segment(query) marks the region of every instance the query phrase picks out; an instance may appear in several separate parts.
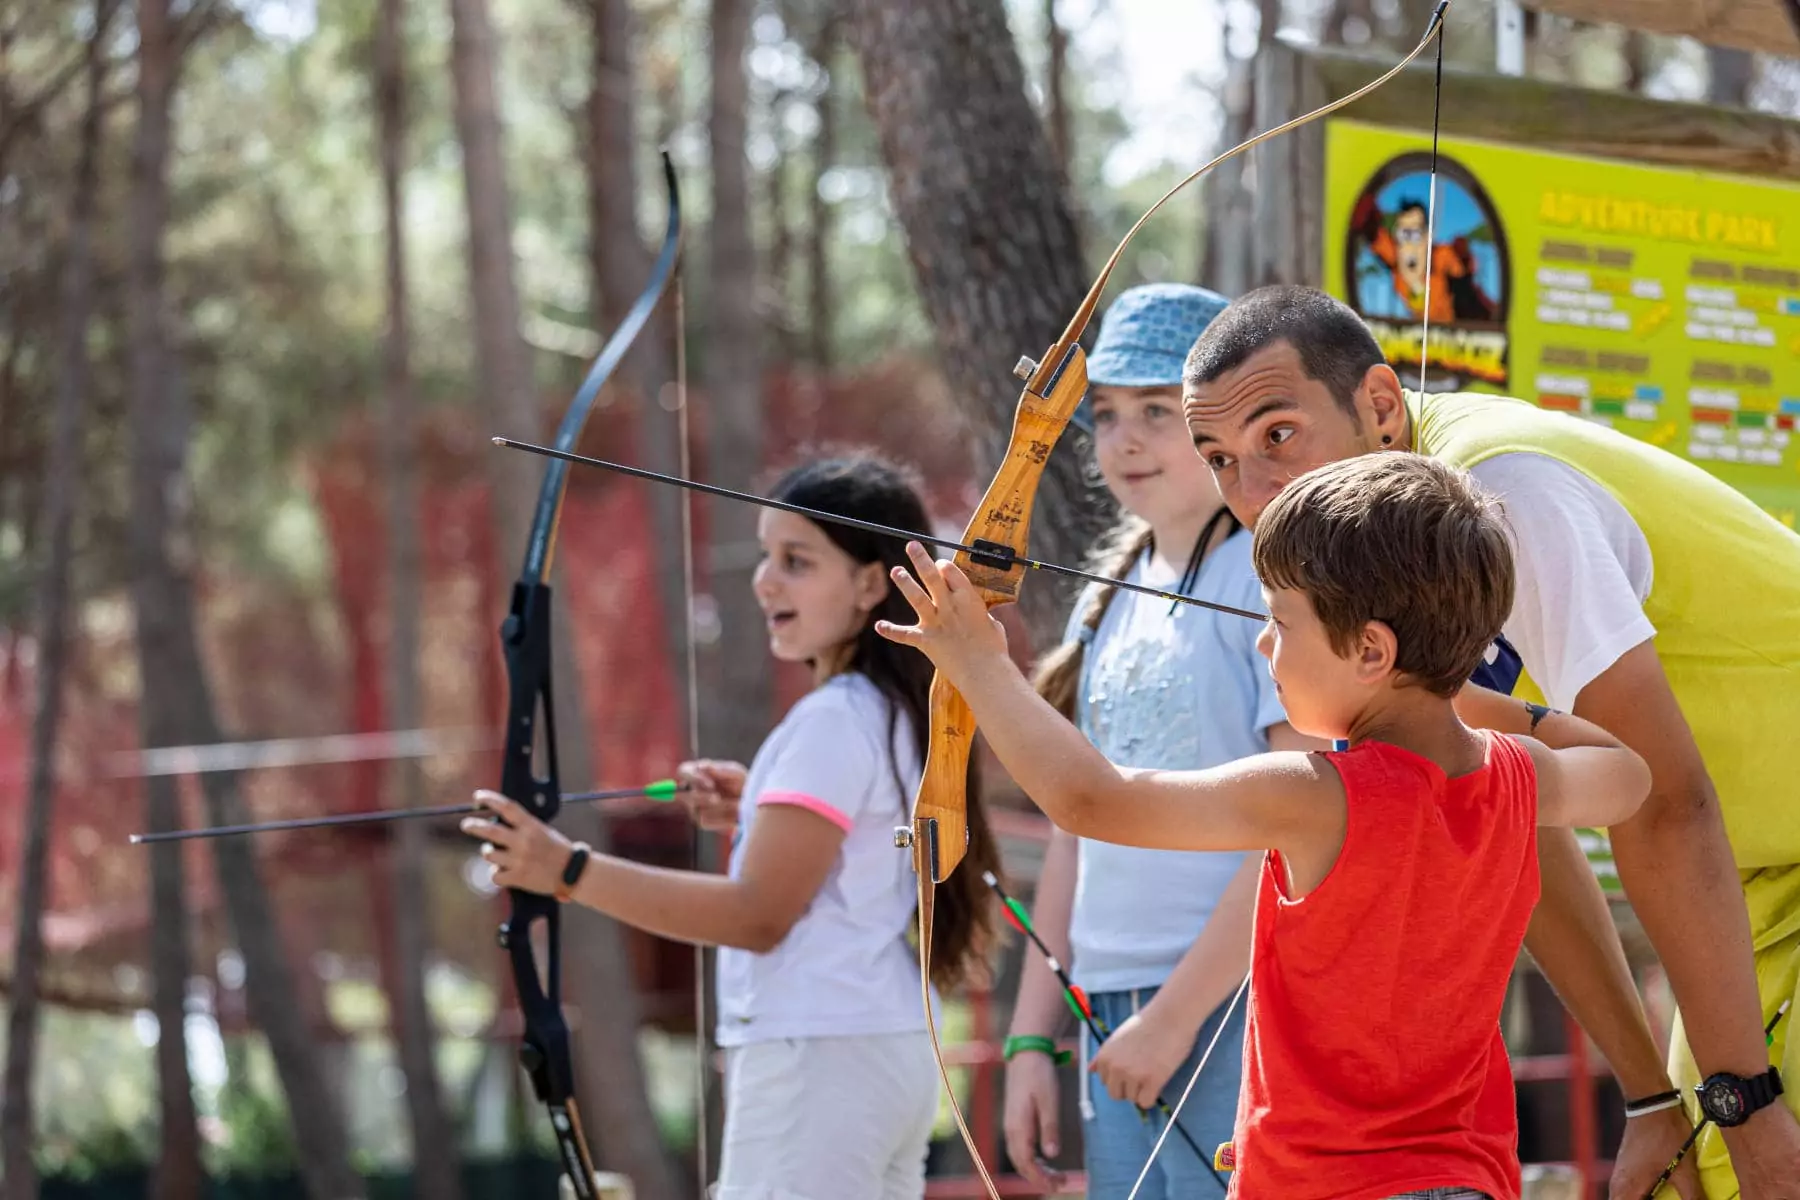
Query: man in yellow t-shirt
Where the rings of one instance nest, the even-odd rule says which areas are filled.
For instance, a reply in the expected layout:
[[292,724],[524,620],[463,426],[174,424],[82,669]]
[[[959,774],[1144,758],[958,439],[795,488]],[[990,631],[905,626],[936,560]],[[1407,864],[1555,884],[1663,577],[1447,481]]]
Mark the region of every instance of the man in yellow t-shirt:
[[1782,1020],[1765,1040],[1765,1024],[1800,993],[1800,801],[1788,750],[1800,736],[1800,539],[1739,494],[1680,458],[1600,426],[1503,397],[1409,393],[1349,307],[1314,289],[1273,286],[1243,296],[1217,317],[1190,352],[1183,379],[1186,420],[1228,503],[1247,527],[1287,482],[1322,463],[1380,450],[1415,450],[1465,468],[1503,503],[1515,541],[1517,600],[1503,634],[1524,664],[1519,693],[1595,721],[1649,761],[1655,785],[1640,815],[1610,831],[1621,882],[1664,965],[1682,1012],[1668,1064],[1661,1063],[1597,883],[1573,837],[1542,832],[1543,895],[1526,945],[1614,1069],[1627,1096],[1629,1118],[1609,1193],[1624,1200],[1641,1198],[1703,1113],[1710,1125],[1674,1182],[1680,1196],[1716,1200],[1800,1200],[1800,1041]]

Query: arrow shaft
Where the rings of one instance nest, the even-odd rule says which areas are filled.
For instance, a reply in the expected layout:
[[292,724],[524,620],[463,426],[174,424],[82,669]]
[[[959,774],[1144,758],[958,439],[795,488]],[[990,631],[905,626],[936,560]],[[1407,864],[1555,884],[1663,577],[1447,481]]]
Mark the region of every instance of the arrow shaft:
[[[136,834],[130,837],[131,844],[149,844],[281,831],[342,827],[416,819],[463,815],[484,811],[477,803],[460,804],[287,819],[263,822]],[[664,802],[690,786],[665,781],[645,787],[562,794],[564,804],[647,797]]]
[[[1108,1035],[1106,1024],[1093,1014],[1084,994],[1072,981],[1056,956],[1042,939],[1023,907],[1007,893],[992,872],[984,872],[983,879],[1001,900],[1003,906],[1014,918],[1013,922],[1038,950],[1060,983],[1070,1007],[1084,1022],[1098,1044],[1104,1044]],[[1224,1182],[1213,1169],[1211,1156],[1204,1154],[1184,1127],[1175,1121],[1175,1113],[1159,1093],[1156,1106],[1222,1187]]]
[[598,468],[636,478],[659,482],[706,494],[792,513],[811,520],[833,523],[886,536],[954,550],[999,567],[1020,566],[1262,622],[1268,620],[1264,614],[1032,558],[1014,553],[1010,548],[997,543],[969,545],[938,536],[841,515],[676,476],[503,437],[491,439],[498,446]]

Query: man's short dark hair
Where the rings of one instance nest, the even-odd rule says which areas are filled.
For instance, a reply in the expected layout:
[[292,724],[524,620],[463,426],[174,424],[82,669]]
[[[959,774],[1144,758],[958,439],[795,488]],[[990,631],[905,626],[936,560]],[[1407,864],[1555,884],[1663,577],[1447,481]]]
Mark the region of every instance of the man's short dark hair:
[[1268,346],[1284,340],[1294,348],[1308,378],[1323,383],[1344,410],[1354,413],[1354,397],[1369,369],[1386,361],[1372,333],[1352,309],[1321,291],[1300,286],[1274,285],[1251,291],[1230,303],[1210,324],[1191,349],[1185,363],[1182,382],[1187,389],[1213,382]]

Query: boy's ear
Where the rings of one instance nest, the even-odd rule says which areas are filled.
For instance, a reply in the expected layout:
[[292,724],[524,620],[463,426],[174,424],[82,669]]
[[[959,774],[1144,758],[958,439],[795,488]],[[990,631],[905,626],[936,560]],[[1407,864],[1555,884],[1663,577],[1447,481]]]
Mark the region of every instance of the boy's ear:
[[1367,621],[1364,625],[1353,651],[1359,682],[1371,685],[1379,684],[1397,669],[1397,639],[1391,627],[1382,621]]

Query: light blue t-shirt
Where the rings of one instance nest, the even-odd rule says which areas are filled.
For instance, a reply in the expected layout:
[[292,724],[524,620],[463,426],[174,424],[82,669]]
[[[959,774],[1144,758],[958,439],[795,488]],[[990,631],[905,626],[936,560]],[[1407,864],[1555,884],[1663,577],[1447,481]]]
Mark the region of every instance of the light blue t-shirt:
[[[1184,604],[1171,616],[1171,602],[1124,591],[1115,595],[1085,655],[1075,712],[1077,726],[1110,761],[1125,766],[1176,769],[1204,769],[1268,750],[1267,728],[1286,720],[1265,660],[1256,649],[1261,622]],[[1070,930],[1073,979],[1090,994],[1162,985],[1195,940],[1245,856],[1240,852],[1182,852],[1129,847],[1079,838],[1079,872]],[[1241,530],[1209,553],[1190,595],[1256,612],[1267,611],[1251,561],[1252,534]],[[1141,558],[1127,580],[1174,591],[1179,579],[1147,577]],[[1088,595],[1074,606],[1066,636],[1078,636]]]

